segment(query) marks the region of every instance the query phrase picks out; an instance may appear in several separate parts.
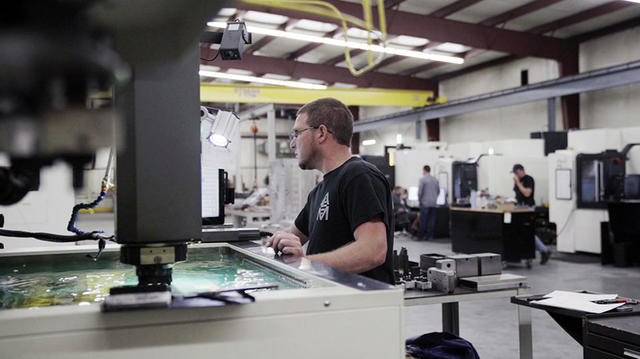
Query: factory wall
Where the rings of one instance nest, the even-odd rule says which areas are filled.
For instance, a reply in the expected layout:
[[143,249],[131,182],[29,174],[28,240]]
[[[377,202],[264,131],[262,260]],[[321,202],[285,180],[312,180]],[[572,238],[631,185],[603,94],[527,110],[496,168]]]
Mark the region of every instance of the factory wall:
[[[488,140],[510,138],[527,138],[530,132],[547,130],[547,109],[546,101],[541,101],[444,118],[440,120],[441,140],[451,143],[478,140]],[[555,61],[527,58],[441,82],[440,87],[440,94],[452,100],[519,86],[520,70],[528,68],[530,83],[550,80],[558,77],[558,67]],[[581,118],[581,128],[609,128],[635,126],[640,122],[640,83],[604,90],[581,94],[580,114]],[[640,26],[583,43],[580,47],[580,72],[586,72],[640,60],[640,47],[628,45],[636,43],[640,32]],[[561,106],[556,105],[556,129],[562,129]]]
[[[377,144],[368,146],[360,145],[360,154],[365,155],[376,155],[380,156],[384,154],[384,146],[393,146],[397,145],[398,135],[401,135],[403,144],[407,146],[414,146],[420,143],[426,143],[426,130],[424,124],[421,127],[421,140],[416,140],[416,127],[414,123],[406,123],[375,130],[361,132],[360,141],[375,139]],[[412,108],[406,107],[396,107],[390,106],[370,107],[360,106],[360,119],[368,119],[389,114],[410,110]]]
[[[529,138],[530,132],[547,130],[547,101],[529,103],[459,115],[440,119],[440,140],[449,143]],[[529,75],[529,84],[555,79],[560,75],[556,61],[533,58],[525,58],[440,82],[440,95],[453,100],[520,86],[520,72],[527,68]],[[581,128],[611,128],[637,126],[640,122],[640,83],[627,86],[581,94],[580,108]],[[640,60],[640,47],[629,45],[636,43],[640,33],[640,27],[634,28],[582,43],[580,47],[580,72],[586,72]],[[385,144],[394,146],[396,133],[403,133],[405,145],[415,140],[415,127],[412,123],[378,130],[364,132],[360,139],[376,138],[378,144],[360,149],[364,153],[381,153],[381,149]],[[370,118],[386,113],[404,111],[400,108],[387,107],[382,110],[375,111],[367,109],[360,114],[362,119]],[[559,100],[556,107],[556,129],[562,129],[562,116]],[[421,141],[426,141],[424,135]]]
[[[440,140],[449,144],[454,143],[516,139],[529,139],[530,132],[547,131],[547,101],[535,102],[449,117],[440,119]],[[511,62],[507,64],[472,73],[449,80],[440,83],[440,95],[453,100],[520,86],[520,74],[522,70],[528,70],[530,83],[545,81],[559,77],[556,63],[549,60],[529,58]],[[420,129],[421,139],[416,139],[416,127],[414,123],[406,123],[385,128],[362,132],[360,140],[376,139],[377,143],[371,146],[360,146],[361,153],[381,155],[385,145],[396,145],[396,134],[403,134],[403,144],[410,146],[426,142],[426,130],[424,122]],[[362,107],[360,113],[361,119],[367,119],[391,113],[405,111],[409,108],[395,107]],[[562,128],[561,106],[558,102],[556,113],[556,128]]]
[[[581,94],[581,127],[586,129],[607,127],[611,128],[635,126],[640,125],[640,83],[588,93]],[[580,71],[585,72],[640,60],[640,47],[636,45],[640,36],[640,26],[580,44]]]
[[[440,139],[450,143],[529,138],[530,132],[547,131],[547,101],[542,101],[534,102],[465,114],[440,119]],[[520,80],[521,70],[528,70],[530,84],[550,80],[558,77],[558,65],[553,61],[541,59],[526,58],[454,78],[440,83],[440,95],[453,100],[521,86]],[[562,127],[560,107],[558,103],[556,114],[556,128]]]

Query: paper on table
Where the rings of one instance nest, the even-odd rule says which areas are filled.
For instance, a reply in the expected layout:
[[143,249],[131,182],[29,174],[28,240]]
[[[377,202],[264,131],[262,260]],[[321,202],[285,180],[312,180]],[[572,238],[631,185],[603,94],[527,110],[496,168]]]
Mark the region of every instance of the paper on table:
[[592,313],[600,314],[624,305],[624,303],[600,304],[593,303],[593,301],[604,300],[608,300],[617,298],[617,294],[598,294],[580,293],[564,291],[555,291],[545,296],[547,299],[540,300],[535,302],[536,304],[562,308],[582,311]]
[[602,304],[597,304],[587,300],[574,299],[570,297],[561,296],[542,300],[535,302],[536,304],[575,310],[584,311],[584,312],[600,314],[616,308],[625,304],[626,303]]
[[556,290],[544,296],[549,298],[556,297],[569,297],[574,299],[578,299],[591,301],[604,300],[611,300],[617,298],[617,294],[599,294],[583,293],[567,291]]

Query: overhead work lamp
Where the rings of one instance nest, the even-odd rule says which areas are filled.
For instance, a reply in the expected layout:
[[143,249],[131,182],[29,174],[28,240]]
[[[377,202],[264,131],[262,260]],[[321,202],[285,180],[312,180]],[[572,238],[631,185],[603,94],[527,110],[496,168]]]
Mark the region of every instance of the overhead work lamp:
[[228,149],[240,121],[238,117],[232,112],[214,109],[201,106],[201,137],[208,140],[212,144],[217,147]]

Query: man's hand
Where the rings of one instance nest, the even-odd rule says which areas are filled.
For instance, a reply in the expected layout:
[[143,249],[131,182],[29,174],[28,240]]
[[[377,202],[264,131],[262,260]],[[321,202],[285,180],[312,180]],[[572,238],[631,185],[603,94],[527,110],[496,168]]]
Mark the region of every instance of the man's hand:
[[517,184],[521,183],[520,182],[520,181],[517,175],[512,179],[514,179],[514,183]]
[[265,246],[273,248],[276,254],[279,252],[286,254],[295,256],[299,257],[303,256],[302,244],[300,238],[294,234],[286,231],[278,231],[265,242]]

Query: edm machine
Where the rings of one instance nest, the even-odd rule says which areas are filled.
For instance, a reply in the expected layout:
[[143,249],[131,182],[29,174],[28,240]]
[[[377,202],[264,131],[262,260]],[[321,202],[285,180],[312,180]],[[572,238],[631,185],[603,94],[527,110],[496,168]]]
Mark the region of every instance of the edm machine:
[[[4,358],[87,358],[191,357],[332,358],[341,357],[404,358],[403,311],[402,291],[372,280],[301,259],[278,256],[255,242],[247,241],[196,244],[204,239],[244,239],[230,231],[204,233],[202,217],[198,63],[198,37],[223,3],[218,1],[52,1],[27,1],[1,5],[2,12],[13,16],[5,19],[0,37],[0,150],[10,156],[11,164],[0,172],[0,202],[5,206],[18,202],[27,192],[38,189],[40,168],[63,159],[73,168],[73,185],[81,184],[81,169],[98,147],[117,145],[116,235],[112,238],[93,232],[65,235],[0,229],[2,236],[30,236],[50,241],[96,240],[99,244],[98,256],[83,247],[0,251],[0,356]],[[220,52],[223,58],[240,58],[246,29],[232,23],[222,37]],[[113,88],[115,107],[102,111],[87,110],[86,101],[91,93]],[[104,249],[105,241],[115,240],[120,248]],[[210,113],[216,122],[221,114]]]
[[557,224],[557,250],[564,252],[584,252],[602,254],[600,223],[609,221],[608,204],[629,200],[638,200],[638,160],[634,155],[638,149],[636,141],[640,141],[640,128],[624,130],[591,130],[575,131],[568,134],[570,149],[557,151],[549,155],[550,201],[550,221]]

